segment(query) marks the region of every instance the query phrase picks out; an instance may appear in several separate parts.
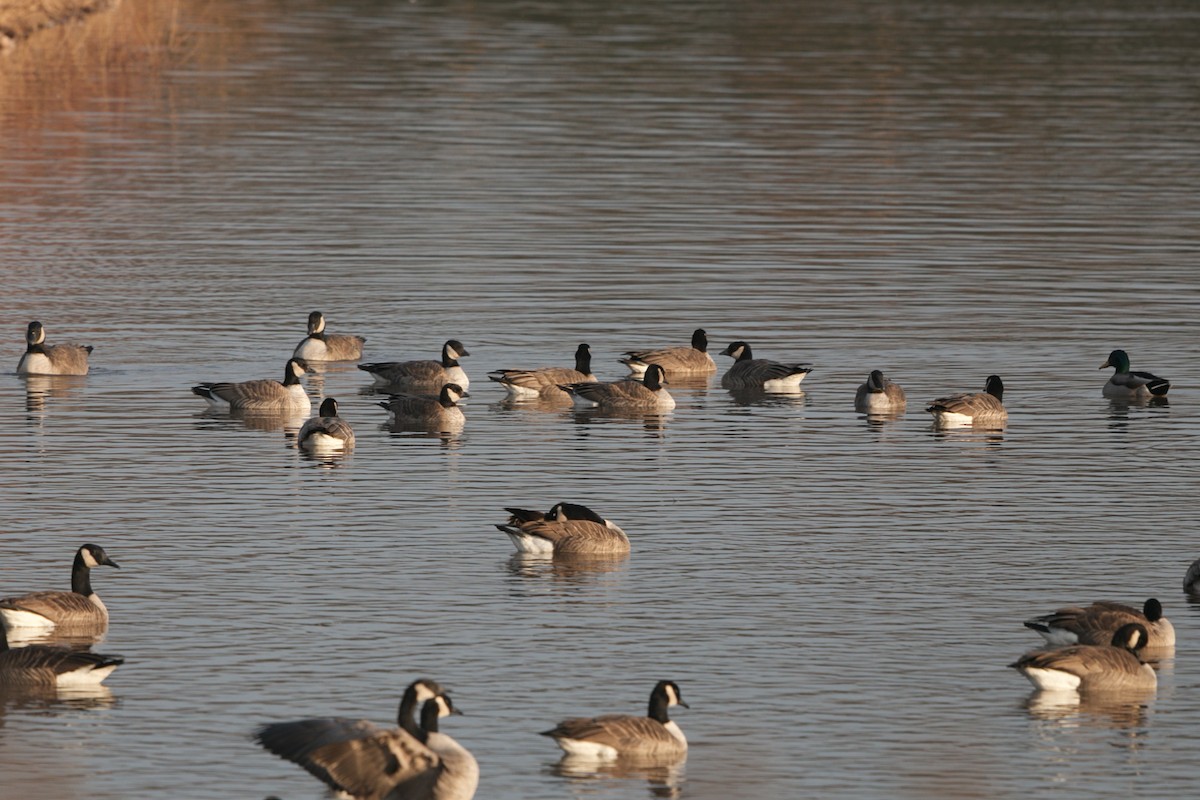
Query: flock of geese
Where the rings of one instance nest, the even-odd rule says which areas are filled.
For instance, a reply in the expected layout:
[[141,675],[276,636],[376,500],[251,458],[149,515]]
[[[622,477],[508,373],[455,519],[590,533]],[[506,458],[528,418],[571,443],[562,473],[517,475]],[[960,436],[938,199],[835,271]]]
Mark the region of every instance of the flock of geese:
[[[471,753],[439,729],[440,720],[458,713],[446,690],[432,679],[413,680],[401,697],[396,728],[381,728],[363,720],[330,717],[266,724],[255,730],[254,740],[265,749],[302,767],[342,796],[375,800],[468,800],[475,795],[480,769]],[[1040,689],[1054,691],[1151,690],[1157,675],[1140,654],[1175,646],[1175,633],[1158,600],[1151,598],[1139,609],[1111,602],[1061,609],[1024,623],[1044,637],[1048,648],[1029,652],[1011,665]],[[42,591],[0,599],[0,687],[67,687],[99,684],[125,660],[121,657],[27,641],[69,636],[102,637],[108,626],[108,611],[91,586],[92,569],[118,566],[97,544],[83,544],[74,556],[70,591]],[[590,347],[579,344],[572,367],[495,370],[487,375],[512,397],[616,410],[663,412],[676,405],[666,388],[672,378],[710,375],[717,371],[704,329],[697,329],[689,345],[626,352],[620,360],[631,372],[625,379],[602,383],[592,374]],[[609,715],[565,720],[546,732],[570,758],[609,760],[623,758],[677,760],[687,754],[687,738],[667,713],[673,705],[685,707],[678,684],[665,679],[654,686],[646,715]],[[459,428],[465,420],[457,402],[468,394],[470,380],[458,361],[470,354],[459,340],[446,341],[439,359],[358,364],[390,398],[380,404],[395,421],[440,430]],[[283,380],[200,383],[191,391],[222,412],[308,414],[312,405],[301,381],[311,362],[359,361],[365,338],[328,332],[322,312],[310,313],[307,333],[285,365]],[[508,521],[496,525],[522,553],[579,556],[621,555],[630,552],[630,537],[616,524],[578,503],[559,502],[545,512],[507,507]],[[720,353],[735,359],[720,381],[729,390],[794,392],[813,366],[755,358],[748,343],[736,340]],[[981,391],[936,398],[926,407],[938,426],[992,426],[1004,424],[1003,382],[992,374]],[[20,375],[86,375],[92,347],[69,344],[48,345],[41,322],[28,323],[25,351],[16,369]],[[1170,382],[1149,373],[1131,371],[1129,356],[1115,349],[1101,367],[1115,369],[1102,391],[1107,398],[1128,401],[1165,397]],[[338,402],[329,396],[297,432],[297,445],[318,450],[347,450],[355,445],[352,427],[338,415]],[[872,416],[903,412],[906,392],[876,369],[856,391],[855,409]],[[1200,558],[1186,573],[1184,591],[1200,593]]]

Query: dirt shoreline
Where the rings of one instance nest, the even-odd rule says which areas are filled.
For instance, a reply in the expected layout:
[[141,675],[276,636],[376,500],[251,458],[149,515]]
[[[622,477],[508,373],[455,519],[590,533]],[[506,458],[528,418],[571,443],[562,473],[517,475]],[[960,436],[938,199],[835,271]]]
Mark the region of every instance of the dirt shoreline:
[[94,14],[107,11],[115,7],[121,0],[0,0],[0,50],[9,48],[39,32],[83,19]]

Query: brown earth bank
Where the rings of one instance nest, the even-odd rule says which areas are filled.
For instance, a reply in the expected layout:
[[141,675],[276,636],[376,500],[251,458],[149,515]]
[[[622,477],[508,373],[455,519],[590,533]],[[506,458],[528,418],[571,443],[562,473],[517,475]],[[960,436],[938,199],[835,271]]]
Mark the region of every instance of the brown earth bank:
[[12,47],[16,43],[29,37],[39,31],[76,21],[96,13],[107,11],[116,5],[120,0],[0,0],[0,48]]

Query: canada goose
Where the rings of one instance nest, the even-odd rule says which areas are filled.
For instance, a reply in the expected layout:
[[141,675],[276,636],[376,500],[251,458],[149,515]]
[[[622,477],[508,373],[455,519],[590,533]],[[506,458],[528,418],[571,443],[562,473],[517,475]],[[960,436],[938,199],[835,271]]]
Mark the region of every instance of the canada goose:
[[583,382],[595,382],[596,378],[591,372],[591,356],[589,344],[581,343],[575,351],[575,368],[547,367],[530,370],[510,369],[502,369],[488,373],[488,378],[503,385],[510,397],[517,398],[540,398],[550,400],[567,400],[571,397],[559,388],[560,384]]
[[88,651],[33,644],[18,648],[10,648],[5,631],[0,627],[0,687],[17,687],[32,688],[93,686],[101,682],[125,660],[122,656],[97,654]]
[[302,447],[321,450],[349,449],[354,446],[355,436],[351,426],[338,416],[338,404],[335,398],[327,397],[322,402],[317,416],[311,418],[304,423],[297,434],[297,444]]
[[1026,654],[1009,666],[1019,671],[1039,689],[1047,691],[1065,691],[1144,690],[1156,688],[1157,679],[1153,668],[1141,661],[1137,654],[1146,644],[1147,630],[1139,623],[1128,623],[1113,633],[1110,645],[1077,645],[1050,650],[1034,651]]
[[994,374],[987,378],[985,391],[980,393],[964,393],[943,397],[932,401],[926,410],[933,415],[935,424],[939,426],[981,425],[1004,423],[1008,416],[1002,402],[1004,387],[1000,378]]
[[570,503],[558,503],[546,513],[515,508],[506,508],[511,517],[506,524],[496,524],[497,529],[507,534],[519,552],[537,554],[582,555],[620,555],[630,552],[629,538],[620,527],[583,505]]
[[458,384],[465,395],[469,387],[469,379],[457,360],[469,355],[462,343],[454,338],[443,344],[441,361],[421,360],[402,362],[378,362],[358,365],[358,369],[371,373],[377,385],[413,390],[435,390],[448,383]]
[[1051,614],[1036,617],[1024,622],[1025,626],[1038,632],[1051,645],[1060,646],[1077,644],[1098,645],[1109,643],[1117,630],[1130,623],[1141,624],[1147,631],[1145,647],[1173,647],[1176,642],[1176,635],[1172,623],[1164,617],[1161,603],[1155,598],[1146,599],[1141,612],[1131,606],[1103,600],[1085,608],[1069,607],[1060,609]]
[[565,720],[552,729],[541,733],[552,738],[570,756],[607,760],[625,756],[679,757],[687,752],[687,741],[679,726],[668,718],[668,708],[673,705],[688,706],[681,698],[678,685],[671,681],[659,681],[650,695],[648,715],[644,717],[628,715],[607,715],[591,718],[574,718]]
[[86,375],[89,369],[88,357],[93,350],[93,346],[83,346],[66,343],[55,345],[46,345],[43,325],[38,321],[33,321],[28,324],[26,335],[26,350],[19,360],[16,372],[21,375]]
[[625,352],[625,358],[618,359],[635,375],[644,373],[650,364],[657,364],[663,368],[668,378],[692,375],[706,375],[717,371],[717,365],[707,351],[708,343],[706,332],[702,329],[696,329],[693,334],[690,346],[680,346],[649,350],[634,350]]
[[1183,588],[1185,592],[1196,594],[1200,594],[1200,559],[1196,559],[1189,567],[1185,575],[1183,582]]
[[675,401],[662,385],[666,383],[663,368],[656,364],[650,364],[641,380],[631,377],[609,383],[587,382],[564,384],[558,387],[570,395],[576,406],[584,408],[595,407],[612,410],[653,410],[666,411],[675,408]]
[[1131,372],[1129,355],[1123,350],[1117,349],[1111,352],[1106,360],[1098,369],[1113,367],[1115,371],[1103,388],[1102,394],[1110,399],[1123,400],[1147,399],[1167,395],[1170,387],[1169,381],[1147,372]]
[[474,795],[479,779],[478,765],[473,756],[453,739],[438,730],[438,718],[459,713],[448,696],[440,692],[422,705],[420,728],[412,729],[404,725],[405,715],[402,710],[400,728],[382,729],[365,720],[338,718],[310,719],[262,726],[254,734],[255,741],[270,752],[298,764],[343,796],[366,800],[470,800]]
[[872,414],[884,414],[902,411],[906,406],[906,397],[903,389],[884,376],[880,370],[873,370],[869,375],[867,381],[858,387],[855,399],[855,410],[861,413]]
[[102,565],[119,568],[101,547],[93,544],[85,544],[77,550],[72,568],[71,591],[43,591],[0,599],[0,621],[6,631],[16,628],[52,629],[57,627],[100,634],[108,628],[108,611],[98,595],[93,591],[90,581],[90,569]]
[[423,426],[438,426],[459,427],[465,423],[465,417],[457,402],[466,394],[461,387],[453,383],[448,383],[442,386],[438,395],[422,395],[392,394],[388,401],[378,402],[379,406],[389,411],[390,418],[398,424],[408,423]]
[[357,335],[331,334],[325,332],[326,322],[321,311],[312,311],[308,318],[308,334],[295,348],[293,357],[312,361],[347,361],[360,359],[365,338]]
[[292,358],[286,363],[283,382],[267,379],[233,383],[227,382],[203,383],[191,388],[193,393],[206,399],[213,409],[225,412],[240,411],[291,413],[310,412],[311,402],[299,378],[307,372],[307,364],[300,359]]
[[812,365],[804,363],[786,364],[770,360],[753,358],[750,345],[742,341],[737,341],[730,344],[721,354],[733,357],[736,361],[722,377],[722,387],[735,390],[796,391],[808,373],[812,371]]

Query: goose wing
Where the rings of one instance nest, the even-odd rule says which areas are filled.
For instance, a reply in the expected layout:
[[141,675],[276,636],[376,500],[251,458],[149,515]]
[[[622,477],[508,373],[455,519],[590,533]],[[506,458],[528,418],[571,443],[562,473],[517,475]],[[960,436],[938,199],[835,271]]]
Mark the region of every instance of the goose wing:
[[980,393],[961,393],[937,399],[930,404],[928,411],[940,411],[974,417],[1002,414],[1006,413],[1002,402],[994,396],[985,392]]
[[[798,373],[811,371],[809,367],[803,364],[786,364],[766,359],[752,359],[741,361],[736,361],[730,368],[723,379],[723,385],[731,382],[737,385],[732,388],[747,388],[760,387],[769,381],[781,380]],[[728,384],[724,388],[731,388]]]
[[521,532],[550,541],[556,553],[614,553],[627,552],[629,548],[628,537],[619,529],[589,520],[568,520],[561,522],[554,520],[534,520],[523,522],[518,526]]
[[88,357],[94,348],[90,346],[83,346],[65,343],[45,347],[47,358],[54,364],[59,371],[68,374],[86,374],[88,370]]
[[315,434],[323,433],[328,436],[346,441],[352,441],[354,437],[353,431],[350,425],[339,417],[315,417],[306,421],[297,434],[297,442],[303,442]]
[[527,389],[531,391],[543,392],[549,389],[558,389],[559,384],[569,384],[589,381],[591,377],[572,368],[558,367],[547,367],[531,370],[508,369],[496,370],[488,375],[489,379],[497,382]]
[[620,362],[627,365],[642,365],[657,364],[669,373],[676,372],[715,371],[716,366],[709,354],[688,346],[677,346],[666,348],[637,351],[627,351]]
[[361,357],[363,345],[366,341],[365,337],[355,335],[335,334],[325,334],[325,342],[328,356],[333,360],[353,360]]
[[604,715],[599,717],[566,719],[546,734],[551,737],[591,742],[609,746],[621,752],[657,746],[678,747],[678,740],[670,734],[662,724],[648,717],[625,715]]
[[101,607],[84,596],[75,592],[55,591],[42,591],[15,597],[0,599],[0,609],[11,609],[37,614],[56,622],[62,619],[69,618],[78,621],[94,618],[97,623],[107,619]]
[[440,385],[445,382],[445,369],[440,362],[432,360],[417,360],[404,362],[385,362],[366,364],[360,364],[358,368],[378,376],[390,382],[401,383],[424,383]]
[[228,402],[232,408],[268,404],[287,403],[290,399],[290,393],[281,382],[270,379],[262,379],[236,383],[226,382],[202,384],[210,394]]
[[1027,653],[1011,666],[1020,670],[1033,669],[1056,670],[1074,675],[1095,688],[1101,685],[1105,688],[1144,688],[1146,681],[1144,665],[1137,656],[1123,648],[1110,646],[1078,645],[1056,649]]

